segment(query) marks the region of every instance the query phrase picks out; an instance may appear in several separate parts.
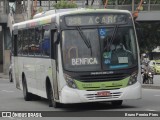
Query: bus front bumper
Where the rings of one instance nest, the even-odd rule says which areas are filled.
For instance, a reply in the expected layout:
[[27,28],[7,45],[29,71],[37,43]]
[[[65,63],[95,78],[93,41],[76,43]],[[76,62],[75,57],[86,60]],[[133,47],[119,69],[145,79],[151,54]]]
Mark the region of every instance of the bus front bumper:
[[[128,86],[127,87],[114,90],[105,90],[91,91],[81,90],[69,88],[70,87],[66,86],[62,89],[60,98],[60,102],[65,104],[76,103],[94,102],[107,101],[119,100],[136,99],[140,99],[141,97],[141,84],[138,82],[137,81],[134,85]],[[105,97],[103,96],[98,96],[97,93],[100,92],[104,92],[102,91],[106,91],[110,92],[110,95]]]

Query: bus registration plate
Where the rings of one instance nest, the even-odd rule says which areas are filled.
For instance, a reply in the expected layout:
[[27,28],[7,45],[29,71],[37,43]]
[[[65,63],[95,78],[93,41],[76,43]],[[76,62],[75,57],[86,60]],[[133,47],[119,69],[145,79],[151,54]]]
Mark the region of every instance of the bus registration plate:
[[106,96],[104,97],[109,96],[112,94],[108,91],[103,91],[101,92],[97,92],[97,96]]

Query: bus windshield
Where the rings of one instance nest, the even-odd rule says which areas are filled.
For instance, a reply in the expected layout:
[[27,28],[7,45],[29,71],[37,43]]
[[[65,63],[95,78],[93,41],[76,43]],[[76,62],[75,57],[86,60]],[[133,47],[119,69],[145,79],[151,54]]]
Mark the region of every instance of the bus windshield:
[[[63,61],[64,69],[70,71],[96,71],[124,69],[132,67],[136,65],[137,65],[137,50],[134,30],[133,27],[125,26],[118,26],[114,27],[109,27],[89,28],[81,29],[81,33],[82,31],[84,35],[86,40],[85,41],[89,41],[91,46],[92,47],[88,47],[84,41],[83,39],[84,39],[80,34],[79,30],[75,28],[76,29],[70,30],[63,30],[62,33],[62,45]],[[92,50],[92,55],[91,53]]]

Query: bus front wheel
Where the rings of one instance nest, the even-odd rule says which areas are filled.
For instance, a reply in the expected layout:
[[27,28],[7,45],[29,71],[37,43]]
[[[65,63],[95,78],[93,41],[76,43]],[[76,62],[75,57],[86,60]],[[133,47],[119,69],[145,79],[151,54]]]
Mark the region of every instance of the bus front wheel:
[[113,101],[110,103],[114,106],[121,106],[123,102],[122,100],[117,100],[119,101]]
[[30,101],[32,98],[32,94],[28,92],[27,83],[26,84],[26,79],[27,78],[23,77],[22,86],[23,84],[23,93],[25,101]]
[[53,91],[50,83],[49,82],[47,91],[47,95],[49,102],[49,107],[53,107],[56,108],[60,107],[60,103],[59,103],[54,100]]

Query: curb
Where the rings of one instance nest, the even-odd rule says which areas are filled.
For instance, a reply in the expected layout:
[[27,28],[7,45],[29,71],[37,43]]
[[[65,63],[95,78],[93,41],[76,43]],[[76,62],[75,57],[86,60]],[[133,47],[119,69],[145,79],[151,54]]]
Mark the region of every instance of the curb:
[[142,84],[142,88],[147,89],[160,89],[160,86],[153,85],[147,84],[149,85]]

